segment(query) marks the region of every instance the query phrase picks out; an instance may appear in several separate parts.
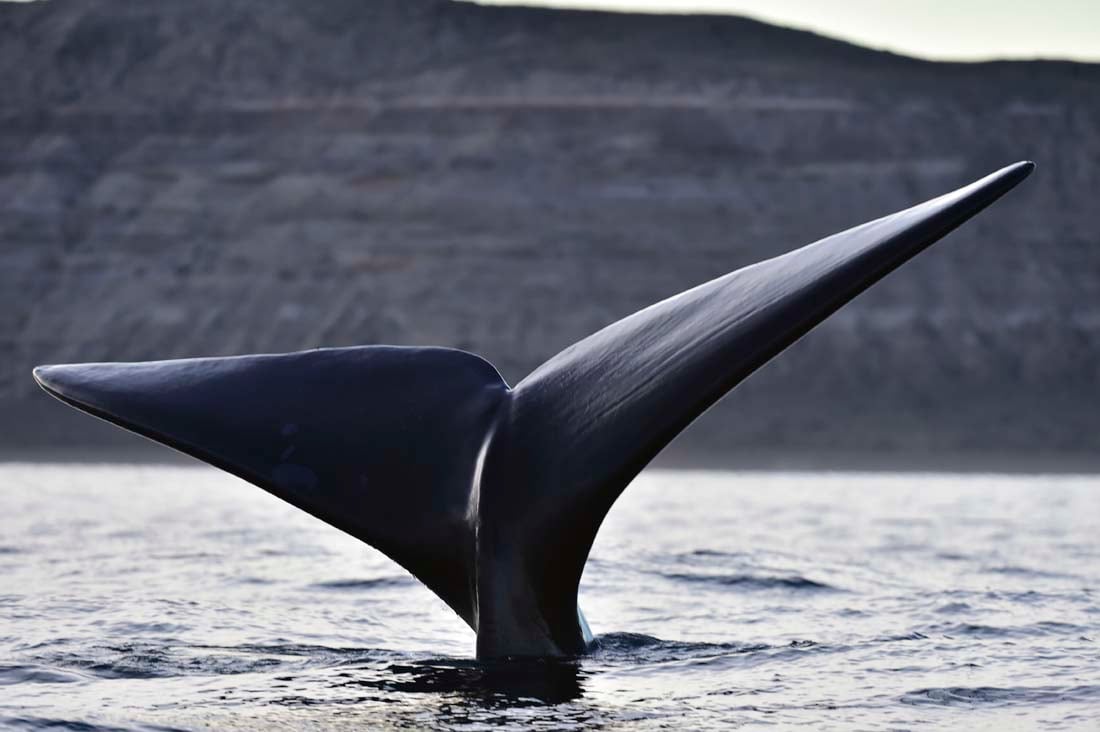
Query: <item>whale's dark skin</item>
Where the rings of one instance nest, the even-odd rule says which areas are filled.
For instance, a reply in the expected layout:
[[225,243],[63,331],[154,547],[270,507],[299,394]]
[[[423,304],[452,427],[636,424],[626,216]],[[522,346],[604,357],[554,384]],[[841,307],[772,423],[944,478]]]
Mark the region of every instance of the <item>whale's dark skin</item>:
[[42,366],[33,373],[44,390],[73,406],[234,473],[386,553],[434,591],[476,631],[478,658],[570,656],[585,652],[592,640],[577,604],[578,583],[598,529],[615,500],[636,475],[670,440],[738,383],[855,296],[1004,194],[1031,173],[1034,164],[1025,161],[1005,168],[962,189],[719,278],[644,309],[565,349],[512,388],[481,357],[451,349],[370,346],[267,355],[152,362]]

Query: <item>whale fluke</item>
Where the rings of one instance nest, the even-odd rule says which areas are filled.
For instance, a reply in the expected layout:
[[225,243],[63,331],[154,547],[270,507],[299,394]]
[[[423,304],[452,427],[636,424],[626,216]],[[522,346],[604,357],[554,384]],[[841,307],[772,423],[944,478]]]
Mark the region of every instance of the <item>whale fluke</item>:
[[508,388],[493,366],[474,355],[451,349],[368,346],[286,354],[132,363],[49,366],[36,368],[33,375],[48,392],[71,405],[233,473],[384,552],[428,586],[473,627],[476,620],[472,603],[473,548],[468,519],[471,472]]
[[561,352],[510,389],[488,361],[450,349],[370,346],[286,354],[122,364],[93,364],[39,367],[34,375],[46,391],[76,407],[232,472],[383,551],[431,588],[476,631],[478,657],[569,655],[584,651],[590,638],[577,606],[577,586],[600,523],[624,488],[669,441],[737,384],[848,301],[1010,190],[1030,173],[1034,164],[1025,161],[1005,168],[962,189],[713,280],[618,321]]

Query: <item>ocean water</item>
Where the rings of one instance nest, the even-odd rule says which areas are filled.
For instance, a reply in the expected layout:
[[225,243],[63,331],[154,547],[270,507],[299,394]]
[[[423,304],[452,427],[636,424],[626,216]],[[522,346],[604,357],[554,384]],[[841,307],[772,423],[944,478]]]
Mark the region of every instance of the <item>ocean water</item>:
[[747,473],[647,471],[629,488],[606,521],[581,584],[581,604],[601,644],[596,653],[568,662],[479,665],[473,660],[474,636],[442,603],[381,554],[241,481],[204,467],[8,463],[0,465],[0,727],[16,729],[129,730],[178,729],[689,729],[805,726],[814,729],[1100,729],[1100,477],[861,473]]

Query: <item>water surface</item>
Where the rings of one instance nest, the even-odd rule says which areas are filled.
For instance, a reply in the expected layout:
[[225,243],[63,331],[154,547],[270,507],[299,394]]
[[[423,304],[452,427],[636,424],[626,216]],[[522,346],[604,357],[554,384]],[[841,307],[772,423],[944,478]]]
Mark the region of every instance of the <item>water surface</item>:
[[473,661],[474,635],[434,596],[376,551],[235,478],[205,467],[0,464],[0,726],[18,729],[171,729],[585,728],[688,729],[804,725],[817,729],[1099,729],[1100,711],[1100,479],[1094,477],[859,473],[743,473],[647,471],[624,495],[603,527],[582,582],[581,603],[602,648],[573,662],[479,665]]

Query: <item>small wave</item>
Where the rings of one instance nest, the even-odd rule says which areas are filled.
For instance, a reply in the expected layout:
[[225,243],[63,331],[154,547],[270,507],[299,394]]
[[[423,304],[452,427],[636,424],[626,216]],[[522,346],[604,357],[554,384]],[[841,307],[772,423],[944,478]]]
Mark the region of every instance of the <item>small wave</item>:
[[1046,631],[1057,633],[1073,633],[1086,632],[1086,627],[1060,621],[1039,621],[1032,627]]
[[1078,579],[1075,575],[1064,573],[1045,570],[1039,570],[1025,567],[1010,565],[989,567],[984,570],[986,573],[1010,576],[1014,576],[1038,579]]
[[596,639],[597,650],[637,650],[665,644],[666,642],[656,637],[638,633],[622,632],[618,633],[610,633],[599,635]]
[[812,640],[794,640],[784,645],[750,644],[735,642],[701,642],[669,641],[642,634],[632,633],[610,633],[596,637],[595,655],[609,661],[620,662],[628,661],[649,664],[659,664],[671,662],[713,663],[755,666],[759,664],[780,661],[796,660],[808,654],[837,649],[823,646]]
[[993,638],[1008,637],[1016,634],[1016,629],[972,623],[961,623],[947,626],[940,626],[930,631],[949,637],[958,636],[984,638]]
[[172,552],[168,553],[153,553],[149,554],[149,559],[154,560],[211,560],[224,561],[225,557],[221,554],[210,552]]
[[270,645],[247,644],[238,646],[191,646],[187,651],[214,651],[213,657],[239,657],[262,656],[268,664],[274,659],[289,663],[289,659],[300,659],[293,662],[298,665],[312,667],[341,666],[374,662],[388,662],[405,655],[399,652],[383,649],[361,648],[345,648],[287,643]]
[[697,549],[680,556],[687,557],[715,558],[732,559],[741,559],[751,556],[743,552],[731,552],[708,549]]
[[733,575],[704,575],[677,573],[664,573],[664,577],[675,581],[710,584],[722,586],[735,586],[750,589],[768,590],[775,589],[785,589],[819,591],[837,591],[836,587],[798,575],[786,576],[752,575],[741,574]]
[[58,673],[74,672],[101,679],[143,679],[214,675],[232,675],[274,670],[288,666],[295,667],[351,663],[378,658],[378,652],[308,646],[254,646],[226,647],[125,645],[119,646],[91,648],[81,654],[63,653],[37,657],[39,668],[49,668]]
[[20,554],[24,553],[24,550],[17,547],[0,545],[0,555],[11,555]]
[[775,550],[761,551],[743,551],[702,548],[669,555],[658,555],[661,560],[680,564],[707,565],[713,565],[720,562],[727,566],[735,564],[762,567],[761,562],[770,561],[792,561],[796,559],[795,555]]
[[1047,593],[1043,593],[1032,590],[1025,591],[988,591],[984,593],[983,598],[991,600],[999,600],[1032,605],[1046,604],[1057,596]]
[[124,728],[109,726],[102,726],[85,722],[70,720],[48,718],[28,717],[10,718],[0,718],[5,728],[12,729],[46,730],[71,730],[77,732],[129,732]]
[[665,640],[645,634],[621,632],[602,634],[596,638],[596,651],[600,653],[621,654],[629,654],[658,652],[668,655],[677,655],[688,657],[702,653],[721,653],[740,652],[744,653],[768,650],[773,647],[762,644],[748,644],[728,642],[694,642]]
[[883,636],[875,639],[875,642],[893,642],[916,641],[928,639],[928,636],[920,632],[915,631],[909,633],[898,635],[893,635]]
[[1100,686],[1080,686],[1068,687],[1051,686],[1047,687],[949,687],[921,689],[904,694],[901,698],[902,703],[918,705],[963,706],[985,705],[998,706],[1004,705],[1061,703],[1069,701],[1088,701],[1100,698]]
[[30,717],[0,717],[0,727],[7,729],[48,730],[68,730],[74,732],[183,732],[176,728],[144,725],[126,728],[114,726],[107,726],[81,721],[52,718]]
[[687,662],[694,666],[708,665],[721,666],[751,667],[780,662],[798,661],[812,654],[845,652],[850,646],[838,645],[824,645],[809,639],[797,639],[781,645],[737,642],[696,642],[663,640],[649,635],[622,632],[604,634],[596,637],[592,656],[593,660],[616,664],[624,663],[652,665]]
[[1081,635],[1089,630],[1083,626],[1057,621],[1040,621],[1033,624],[1020,626],[995,626],[972,623],[964,623],[934,626],[925,630],[926,633],[942,635],[948,637],[958,636],[980,638],[999,638],[1022,637],[1052,635]]
[[0,665],[0,686],[6,686],[27,683],[74,683],[83,681],[84,677],[74,673],[46,666],[28,665]]
[[950,602],[938,607],[934,612],[941,614],[953,614],[964,613],[972,611],[972,607],[968,604],[964,602]]
[[412,585],[412,579],[405,577],[394,576],[381,578],[365,579],[353,579],[337,580],[314,583],[308,586],[314,589],[337,590],[363,590]]
[[260,577],[250,576],[246,576],[233,579],[235,584],[242,585],[264,586],[276,584],[275,580]]
[[191,627],[185,624],[162,622],[147,622],[128,621],[111,624],[110,630],[122,637],[134,637],[146,634],[163,634],[182,633],[188,631]]
[[87,654],[60,653],[41,656],[36,659],[50,666],[75,671],[99,678],[108,679],[145,679],[176,675],[165,671],[164,667],[169,664],[168,655],[164,650],[150,647],[127,647],[122,649],[114,648],[99,648],[89,649]]

